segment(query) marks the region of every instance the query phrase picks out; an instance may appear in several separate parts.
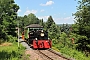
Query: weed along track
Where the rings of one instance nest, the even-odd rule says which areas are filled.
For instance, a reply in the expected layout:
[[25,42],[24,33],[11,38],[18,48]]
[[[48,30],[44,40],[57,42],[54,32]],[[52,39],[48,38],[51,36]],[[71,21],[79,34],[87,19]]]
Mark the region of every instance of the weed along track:
[[[71,60],[71,59],[66,58],[57,53],[52,50],[37,50],[38,53],[41,57],[42,58],[44,58],[46,60]],[[41,56],[41,55],[42,55],[43,56]]]

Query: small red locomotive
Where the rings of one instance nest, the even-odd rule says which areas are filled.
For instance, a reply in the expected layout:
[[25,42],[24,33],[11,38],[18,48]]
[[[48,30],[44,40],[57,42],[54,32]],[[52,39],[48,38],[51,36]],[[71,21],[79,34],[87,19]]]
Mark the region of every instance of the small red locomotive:
[[38,24],[32,24],[28,26],[27,25],[28,31],[28,36],[27,43],[35,49],[39,49],[43,48],[47,49],[51,48],[52,44],[52,42],[48,37],[48,32],[44,30],[43,31],[43,26],[41,26]]

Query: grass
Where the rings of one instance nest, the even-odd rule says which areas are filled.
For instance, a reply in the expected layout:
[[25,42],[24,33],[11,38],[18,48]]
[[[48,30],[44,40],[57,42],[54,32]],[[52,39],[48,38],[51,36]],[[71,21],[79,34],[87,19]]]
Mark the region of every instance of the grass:
[[18,49],[18,45],[15,41],[14,43],[10,43],[10,45],[9,45],[6,43],[5,42],[3,46],[3,43],[0,47],[0,60],[17,60],[21,59],[21,57],[25,49],[21,44],[19,48]]
[[30,55],[23,54],[20,60],[30,60],[30,57],[29,59]]
[[77,50],[65,47],[60,49],[61,53],[63,53],[72,57],[76,59],[77,60],[90,60],[90,56],[86,57],[85,54],[80,51],[77,51]]
[[66,47],[61,47],[60,44],[55,44],[57,45],[54,45],[53,49],[60,52],[61,54],[62,52],[62,55],[68,58],[74,58],[76,60],[90,60],[90,54],[87,58],[85,55],[85,54],[80,51],[78,51],[75,49],[70,48]]

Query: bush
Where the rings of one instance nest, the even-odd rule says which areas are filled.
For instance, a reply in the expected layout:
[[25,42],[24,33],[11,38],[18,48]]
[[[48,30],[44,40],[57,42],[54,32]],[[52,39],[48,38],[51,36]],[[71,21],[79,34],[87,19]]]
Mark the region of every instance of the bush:
[[2,39],[0,39],[0,44],[4,42],[4,40]]
[[1,45],[0,50],[0,60],[20,60],[22,55],[24,52],[25,48],[21,45],[20,44],[19,50],[17,46],[18,44],[14,42],[11,46],[4,46],[2,47]]
[[76,59],[77,60],[89,60],[90,58],[90,57],[86,57],[83,53],[74,49],[69,48],[65,47],[61,49],[60,52],[72,57]]
[[8,35],[8,40],[6,40],[10,42],[14,42],[18,39],[17,38],[10,35]]

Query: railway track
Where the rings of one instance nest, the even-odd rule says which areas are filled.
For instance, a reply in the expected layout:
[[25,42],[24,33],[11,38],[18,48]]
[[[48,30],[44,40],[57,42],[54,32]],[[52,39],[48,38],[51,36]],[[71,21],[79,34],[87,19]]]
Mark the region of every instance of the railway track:
[[71,60],[73,59],[69,59],[65,57],[64,57],[61,55],[50,49],[46,50],[36,50],[40,53],[38,54],[42,54],[42,57],[46,58],[48,60]]
[[67,58],[56,52],[51,49],[43,50],[34,50],[31,48],[29,47],[31,46],[29,46],[24,42],[21,43],[28,49],[26,50],[32,50],[36,53],[42,58],[44,59],[42,60],[74,60],[76,59],[71,59]]
[[61,57],[67,60],[72,60],[74,59],[67,58],[61,55],[61,54],[56,52],[51,49],[47,50],[49,51],[60,57]]
[[52,60],[53,60],[53,59],[45,54],[39,50],[38,49],[39,53],[40,53],[44,55],[46,57],[48,58],[46,59]]

